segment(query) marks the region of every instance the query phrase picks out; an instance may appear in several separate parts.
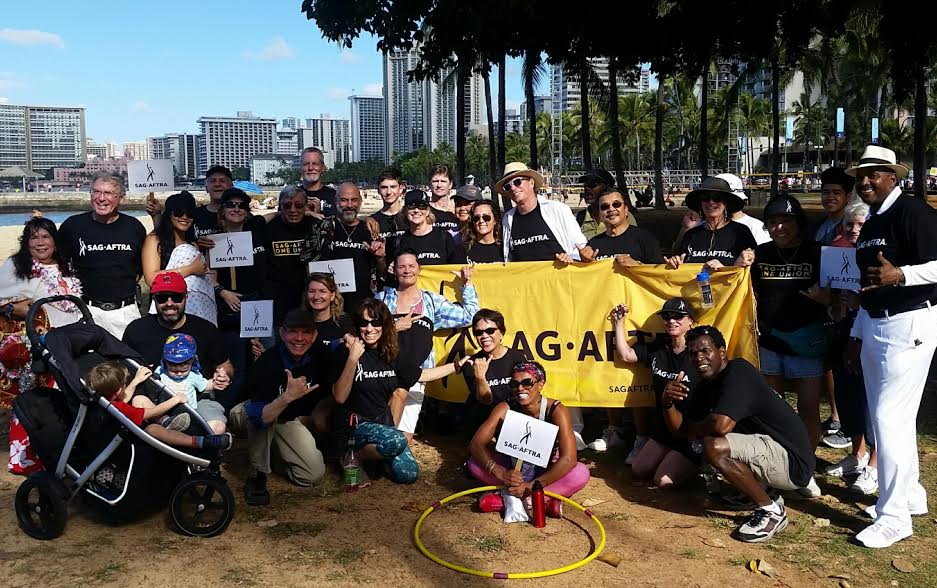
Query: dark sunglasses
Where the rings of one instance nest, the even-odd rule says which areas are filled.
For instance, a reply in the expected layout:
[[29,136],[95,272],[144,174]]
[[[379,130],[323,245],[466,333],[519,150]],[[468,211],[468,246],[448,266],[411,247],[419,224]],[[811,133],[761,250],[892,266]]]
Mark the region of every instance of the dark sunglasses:
[[682,319],[685,315],[678,313],[671,313],[659,313],[660,318],[664,321],[676,320],[678,321]]
[[526,378],[520,381],[514,380],[509,381],[508,386],[512,390],[516,390],[520,388],[529,389],[535,385],[536,381],[531,378]]
[[612,208],[616,209],[620,209],[624,205],[622,201],[618,200],[609,203],[605,203],[600,205],[600,211],[606,211]]
[[172,211],[172,215],[177,218],[181,218],[185,217],[187,218],[194,219],[195,215],[195,209],[176,209]]
[[289,201],[282,203],[281,208],[284,210],[297,209],[304,210],[306,207],[306,205],[302,203],[296,203]]
[[358,317],[356,321],[359,327],[363,328],[369,325],[373,327],[381,327],[383,322],[379,319],[373,319],[369,320],[362,317]]
[[723,197],[718,195],[707,194],[701,196],[700,199],[701,202],[713,202],[722,203],[725,201]]
[[427,203],[423,202],[419,202],[417,203],[413,203],[407,204],[407,208],[410,209],[417,209],[424,210],[428,209],[429,205]]
[[489,223],[493,220],[493,216],[488,214],[483,214],[479,215],[474,215],[471,220],[475,223],[482,221]]
[[224,207],[227,209],[249,210],[249,204],[245,202],[237,201],[229,201],[224,203]]
[[510,186],[520,187],[525,178],[521,177],[518,177],[504,184],[504,189],[510,189]]
[[173,302],[178,304],[182,302],[186,295],[182,293],[159,293],[152,296],[157,304],[163,304],[171,299]]
[[499,330],[494,327],[482,329],[472,331],[474,336],[478,337],[483,334],[492,335]]

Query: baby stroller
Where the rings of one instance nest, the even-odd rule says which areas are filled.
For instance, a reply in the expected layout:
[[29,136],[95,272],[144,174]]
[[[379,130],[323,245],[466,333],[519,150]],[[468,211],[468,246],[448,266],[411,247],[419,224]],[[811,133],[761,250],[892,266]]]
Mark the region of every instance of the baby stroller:
[[[31,446],[47,469],[30,475],[19,487],[14,501],[18,522],[24,532],[35,539],[53,539],[61,534],[66,524],[68,503],[79,494],[85,505],[114,520],[165,504],[168,496],[171,521],[183,533],[207,538],[222,533],[234,517],[234,496],[220,473],[220,451],[179,450],[154,439],[83,382],[79,375],[104,360],[123,361],[133,373],[140,364],[139,354],[95,324],[86,305],[75,296],[55,296],[36,301],[29,309],[27,332],[31,346],[34,373],[51,373],[59,389],[39,387],[17,396],[13,410],[29,435]],[[78,306],[84,318],[77,323],[56,329],[40,338],[32,325],[33,315],[43,304],[66,300]],[[158,403],[170,394],[158,380],[152,378],[136,390]],[[173,411],[188,411],[192,425],[187,433],[210,434],[210,426],[193,410],[183,403]]]

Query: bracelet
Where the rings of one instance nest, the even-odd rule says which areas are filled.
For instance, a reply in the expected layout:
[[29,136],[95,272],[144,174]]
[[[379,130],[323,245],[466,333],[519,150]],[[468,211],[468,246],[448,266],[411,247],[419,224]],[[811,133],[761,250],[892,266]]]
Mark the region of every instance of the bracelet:
[[491,474],[496,464],[494,460],[490,459],[489,460],[486,466],[486,473]]
[[220,294],[220,292],[224,289],[222,285],[221,284],[217,284],[214,286],[214,290],[216,294]]

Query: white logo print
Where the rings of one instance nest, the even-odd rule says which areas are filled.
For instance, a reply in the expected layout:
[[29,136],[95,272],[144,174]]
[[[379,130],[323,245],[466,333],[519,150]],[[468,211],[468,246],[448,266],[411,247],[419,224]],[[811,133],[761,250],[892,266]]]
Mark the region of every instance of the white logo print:
[[792,213],[792,206],[790,201],[787,201],[786,206],[786,212],[788,213]]
[[684,301],[681,301],[679,305],[679,309],[681,310],[685,310],[685,305]]
[[86,252],[86,245],[82,237],[79,237],[79,256],[84,256]]
[[356,368],[356,372],[355,381],[358,382],[362,381],[364,376],[364,371],[362,365],[358,362]]

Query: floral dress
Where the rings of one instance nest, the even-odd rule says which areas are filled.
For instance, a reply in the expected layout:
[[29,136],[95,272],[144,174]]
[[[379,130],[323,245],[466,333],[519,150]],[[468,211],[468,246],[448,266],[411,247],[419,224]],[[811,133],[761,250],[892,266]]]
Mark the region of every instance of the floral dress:
[[[191,275],[185,278],[187,290],[186,314],[198,316],[217,326],[217,309],[214,291],[209,275]],[[185,243],[174,247],[165,270],[172,270],[186,266],[202,256],[201,252],[192,244]],[[155,303],[151,303],[149,314],[155,314]]]

